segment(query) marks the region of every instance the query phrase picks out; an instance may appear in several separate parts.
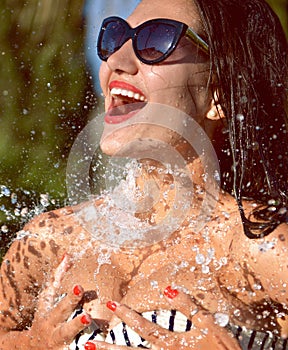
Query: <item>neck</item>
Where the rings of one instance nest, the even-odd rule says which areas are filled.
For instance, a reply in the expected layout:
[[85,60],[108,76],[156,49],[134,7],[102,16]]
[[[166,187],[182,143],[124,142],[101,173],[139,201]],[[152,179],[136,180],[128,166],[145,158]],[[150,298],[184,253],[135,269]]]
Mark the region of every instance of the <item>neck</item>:
[[152,224],[157,224],[162,221],[168,216],[172,214],[174,218],[178,218],[182,225],[186,225],[190,223],[198,217],[206,198],[210,196],[205,188],[207,186],[201,161],[200,159],[196,159],[186,165],[185,169],[173,168],[171,165],[165,166],[153,160],[144,159],[140,163],[140,171],[136,179],[136,187],[139,192],[139,197],[141,204],[136,214],[137,217],[143,220],[148,221]]

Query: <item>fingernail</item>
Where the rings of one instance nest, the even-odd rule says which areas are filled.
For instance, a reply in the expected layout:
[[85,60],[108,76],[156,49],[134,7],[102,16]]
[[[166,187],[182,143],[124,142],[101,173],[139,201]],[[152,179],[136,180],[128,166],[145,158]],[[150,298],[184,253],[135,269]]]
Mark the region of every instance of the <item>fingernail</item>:
[[96,350],[96,345],[95,344],[91,342],[87,342],[86,344],[85,342],[84,349],[87,350]]
[[61,263],[68,255],[67,252],[65,252],[62,257],[61,259]]
[[81,318],[81,323],[84,325],[89,325],[91,322],[91,317],[88,315],[83,315]]
[[70,260],[70,255],[66,252],[65,252],[62,257],[60,264],[62,264],[63,267],[65,271],[68,271],[72,265],[71,261]]
[[107,308],[114,312],[116,310],[117,306],[117,305],[116,303],[112,301],[108,301],[106,304]]
[[173,299],[179,294],[178,290],[174,289],[173,290],[171,286],[168,286],[164,291],[164,295],[169,298],[172,299]]
[[73,289],[73,292],[75,296],[80,296],[82,294],[83,290],[81,286],[77,285],[75,285]]

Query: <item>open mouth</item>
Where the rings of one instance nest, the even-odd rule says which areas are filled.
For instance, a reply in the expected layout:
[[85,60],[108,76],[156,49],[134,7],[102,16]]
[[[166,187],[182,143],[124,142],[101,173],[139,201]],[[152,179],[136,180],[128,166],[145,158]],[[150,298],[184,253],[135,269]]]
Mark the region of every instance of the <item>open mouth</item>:
[[130,90],[114,87],[110,91],[112,99],[111,103],[109,107],[108,112],[105,117],[105,121],[111,124],[120,123],[132,117],[147,104],[147,100],[144,95],[138,92],[134,92]]

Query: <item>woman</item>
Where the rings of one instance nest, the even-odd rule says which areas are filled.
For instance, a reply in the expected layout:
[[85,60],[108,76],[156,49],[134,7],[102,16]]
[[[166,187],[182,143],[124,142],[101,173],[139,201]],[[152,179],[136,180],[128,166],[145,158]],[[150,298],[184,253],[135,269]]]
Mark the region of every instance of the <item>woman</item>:
[[[76,213],[85,213],[86,204],[42,215],[29,223],[8,251],[1,268],[1,332],[0,344],[2,349],[32,349],[37,348],[64,349],[74,339],[72,347],[76,348],[79,339],[90,340],[85,349],[92,349],[98,332],[105,335],[107,323],[112,331],[107,341],[118,343],[119,335],[125,327],[115,318],[111,319],[112,311],[157,348],[234,349],[240,348],[237,342],[223,326],[229,325],[233,333],[236,324],[265,334],[273,331],[276,346],[286,347],[280,336],[286,337],[285,319],[287,298],[287,247],[285,234],[287,230],[287,117],[285,113],[285,82],[287,75],[287,45],[277,20],[263,1],[221,1],[217,2],[173,0],[168,8],[164,0],[153,2],[143,0],[128,20],[130,26],[134,28],[152,19],[163,19],[155,25],[154,20],[147,29],[160,27],[162,35],[149,47],[132,46],[131,40],[122,43],[115,49],[110,38],[99,39],[98,48],[104,62],[101,69],[100,79],[106,102],[105,128],[100,147],[108,154],[131,154],[135,139],[145,139],[160,136],[160,141],[177,149],[194,175],[195,186],[199,189],[194,201],[180,227],[168,237],[153,244],[135,249],[123,248],[107,253],[85,228],[80,226]],[[196,235],[190,225],[203,198],[203,185],[201,164],[185,140],[155,123],[130,123],[129,106],[136,98],[140,102],[165,105],[182,110],[201,125],[211,140],[219,158],[223,189],[211,218]],[[159,171],[157,159],[143,161],[143,178],[155,177],[158,182],[160,200],[158,205],[139,217],[141,222],[160,222],[174,200],[174,177]],[[163,33],[182,34],[181,28],[183,33],[168,55],[161,44]],[[113,33],[113,29],[127,28],[123,21],[114,19],[106,34]],[[104,197],[97,200],[96,208],[108,207]],[[97,341],[97,348],[121,347]],[[147,323],[138,312],[160,324]],[[136,121],[146,105],[136,111],[133,115]],[[175,325],[165,330],[167,316]],[[258,349],[268,344],[264,335]],[[269,36],[265,36],[264,26],[269,27]],[[130,334],[127,330],[130,343],[135,346]],[[142,188],[141,179],[137,179],[141,193]],[[77,307],[76,316],[68,318]],[[149,37],[142,31],[146,44]],[[117,127],[126,122],[125,128]],[[214,323],[214,315],[220,324]],[[84,328],[86,334],[78,334]]]
[[[166,59],[152,67],[138,60],[153,58],[139,51],[136,38],[133,51],[131,41],[120,43],[115,50],[112,42],[117,40],[117,34],[109,31],[109,21],[114,21],[113,25],[120,30],[122,23],[114,19],[107,19],[103,24],[110,47],[105,47],[105,36],[100,33],[98,48],[101,57],[104,61],[100,75],[103,90],[106,97],[106,110],[120,104],[121,92],[114,94],[113,87],[132,89],[128,83],[141,90],[143,96],[150,102],[158,102],[182,108],[201,124],[207,132],[214,122],[212,141],[220,161],[223,189],[235,195],[236,203],[232,203],[224,196],[224,209],[229,208],[230,225],[240,221],[237,214],[232,220],[236,204],[239,210],[242,225],[230,229],[231,236],[224,230],[230,253],[224,254],[227,258],[229,267],[225,270],[225,279],[215,271],[207,279],[212,285],[215,278],[220,289],[219,301],[224,294],[231,309],[228,313],[231,322],[253,330],[241,333],[239,328],[231,326],[238,337],[242,346],[250,348],[286,348],[286,342],[275,338],[269,340],[265,330],[274,331],[281,323],[283,337],[286,338],[285,322],[280,322],[286,311],[286,296],[285,279],[279,275],[270,286],[276,270],[286,274],[285,261],[286,243],[280,248],[282,259],[276,258],[273,241],[284,241],[287,228],[287,187],[287,126],[285,85],[287,80],[287,43],[277,20],[267,5],[261,1],[220,1],[216,4],[206,1],[185,2],[177,1],[171,4],[172,10],[165,7],[164,2],[158,1],[153,7],[143,0],[129,20],[129,25],[134,28],[153,18],[172,18],[188,24],[201,36],[205,38],[209,47],[210,62],[205,61],[200,50],[196,54],[198,60],[190,58],[191,65],[183,66],[186,58],[185,49],[194,50],[182,38],[177,49]],[[112,309],[124,322],[152,344],[166,348],[180,348],[179,339],[141,318],[125,306],[114,303]],[[147,305],[142,300],[150,300],[149,311],[153,310],[153,288],[149,287],[151,279],[157,281],[161,292],[171,281],[171,271],[161,269],[145,281],[141,280],[126,295],[122,301],[139,312],[147,312]],[[114,343],[121,345],[133,343],[125,325],[113,330]],[[178,284],[174,279],[174,284],[187,290],[206,310],[215,313],[219,305],[214,308],[196,297],[200,290],[192,292],[193,286],[187,287],[187,281]],[[202,86],[203,77],[208,80],[210,96],[215,96],[211,111],[203,102],[208,96],[207,90],[196,91],[192,88]],[[223,118],[230,133],[215,134],[217,119]],[[219,232],[213,245],[219,253],[219,242],[222,238]],[[200,277],[194,269],[190,281],[199,281]],[[97,348],[112,349],[111,345],[97,343]],[[176,308],[185,312],[185,305],[178,302]],[[190,314],[188,305],[191,301],[184,299],[186,304],[186,315]],[[188,334],[186,340],[189,348],[193,347]],[[209,71],[205,71],[205,63],[210,64]],[[282,310],[274,320],[272,314]],[[139,339],[133,344],[146,344]],[[207,288],[216,298],[217,292]],[[93,341],[85,347],[93,349]],[[199,114],[207,116],[199,121]],[[111,142],[105,152],[110,152]],[[113,321],[110,325],[111,329],[117,322]],[[155,301],[155,310],[160,308]],[[284,283],[284,290],[278,289]],[[125,330],[128,336],[123,340]],[[160,294],[159,304],[164,295]],[[234,173],[230,168],[234,163]],[[210,348],[207,343],[202,348]],[[145,314],[150,321],[152,316]],[[276,262],[277,267],[270,268]]]

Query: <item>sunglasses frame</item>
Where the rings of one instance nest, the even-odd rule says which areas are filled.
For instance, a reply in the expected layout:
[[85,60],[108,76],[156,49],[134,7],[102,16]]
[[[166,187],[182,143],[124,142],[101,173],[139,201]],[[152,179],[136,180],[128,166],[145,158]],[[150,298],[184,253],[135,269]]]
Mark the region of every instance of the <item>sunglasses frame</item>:
[[[164,61],[168,57],[169,57],[176,48],[180,40],[183,36],[187,36],[190,39],[203,51],[207,54],[209,53],[209,49],[208,45],[192,28],[185,24],[181,22],[175,20],[160,18],[149,20],[145,22],[134,28],[131,28],[129,24],[123,19],[115,16],[111,16],[103,20],[99,34],[97,42],[97,51],[99,58],[103,61],[107,61],[109,57],[119,50],[129,39],[132,39],[132,46],[135,54],[138,59],[142,62],[146,64],[151,65]],[[137,36],[140,30],[156,23],[172,25],[176,28],[176,33],[171,44],[170,48],[160,57],[156,59],[147,60],[140,55],[137,46]],[[101,51],[101,45],[103,38],[103,36],[108,24],[112,22],[121,22],[125,26],[126,30],[125,35],[125,39],[120,47],[118,48],[112,53],[108,55],[103,55]]]

